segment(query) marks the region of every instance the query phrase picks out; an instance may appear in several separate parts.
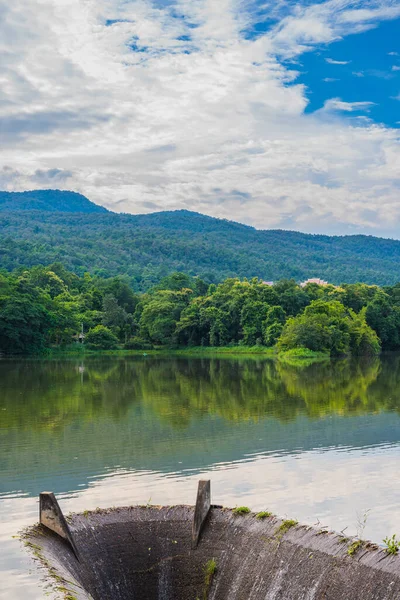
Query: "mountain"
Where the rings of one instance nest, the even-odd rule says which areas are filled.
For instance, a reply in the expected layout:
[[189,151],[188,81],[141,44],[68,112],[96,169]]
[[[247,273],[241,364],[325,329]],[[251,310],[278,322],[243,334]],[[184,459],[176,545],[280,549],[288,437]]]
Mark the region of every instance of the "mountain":
[[105,208],[97,205],[88,200],[85,196],[71,191],[51,190],[33,190],[35,191],[13,192],[0,191],[0,211],[30,210],[53,211],[91,213],[104,213],[109,212]]
[[[278,230],[257,230],[248,226],[187,211],[162,212],[145,215],[116,214],[102,209],[77,193],[45,191],[48,193],[26,192],[22,203],[12,198],[3,204],[0,210],[0,269],[12,270],[20,267],[61,262],[69,269],[81,274],[86,271],[106,277],[117,275],[127,275],[137,289],[146,289],[171,272],[177,270],[204,277],[209,281],[218,281],[228,276],[251,277],[256,276],[266,280],[293,278],[299,281],[312,277],[320,277],[335,284],[360,281],[371,284],[388,285],[400,281],[400,241],[364,236],[325,236]],[[48,209],[37,209],[41,197]],[[69,196],[74,201],[65,208],[64,202]],[[57,202],[51,201],[52,193],[58,198]],[[5,196],[3,191],[0,195],[0,205]]]

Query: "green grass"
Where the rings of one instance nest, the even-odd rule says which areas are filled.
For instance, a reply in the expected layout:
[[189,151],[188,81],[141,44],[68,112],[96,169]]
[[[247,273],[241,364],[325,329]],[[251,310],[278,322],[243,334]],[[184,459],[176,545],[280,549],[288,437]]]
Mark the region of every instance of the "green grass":
[[209,560],[206,564],[204,569],[205,575],[205,582],[207,586],[209,586],[212,578],[215,573],[217,568],[217,564],[215,559],[214,558]]
[[203,600],[207,600],[212,582],[217,569],[217,565],[216,561],[213,557],[205,564],[204,569],[204,587]]
[[140,357],[147,356],[174,357],[223,357],[231,358],[242,357],[256,358],[259,357],[275,359],[289,366],[300,367],[306,367],[312,364],[329,360],[330,358],[329,353],[314,352],[305,348],[298,348],[287,351],[276,353],[276,349],[272,347],[256,346],[195,347],[176,348],[156,347],[150,350],[129,350],[121,348],[114,350],[91,350],[83,345],[73,344],[63,348],[53,348],[47,351],[46,355],[50,357],[87,356],[136,356]]
[[310,350],[306,348],[296,348],[286,351],[282,351],[278,353],[277,357],[280,362],[287,364],[290,366],[301,367],[307,366],[317,362],[323,362],[330,359],[329,353],[319,352],[315,352]]
[[264,519],[272,516],[272,513],[268,511],[262,511],[258,513],[257,512],[256,517],[257,519],[262,520]]
[[385,549],[386,553],[394,555],[397,554],[400,548],[400,541],[398,540],[397,539],[395,533],[392,537],[388,537],[384,538],[383,542],[385,543],[387,547]]
[[246,354],[267,355],[272,356],[276,353],[274,347],[254,346],[236,346],[214,347],[203,347],[191,347],[173,350],[168,351],[176,354],[193,355],[201,355],[210,354],[214,355],[221,354],[230,354],[239,355]]
[[114,350],[93,350],[89,349],[83,345],[74,344],[63,348],[51,348],[46,354],[53,356],[80,356],[84,355],[93,356],[111,355],[112,356],[141,356],[145,355],[154,356],[211,356],[228,355],[232,356],[239,355],[258,355],[271,357],[275,355],[275,349],[261,346],[237,346],[215,347],[196,347],[174,348],[159,347],[149,350],[129,350],[121,348]]
[[288,520],[284,520],[278,528],[276,532],[276,533],[280,538],[292,528],[298,525],[298,521],[293,519],[286,519]]
[[363,545],[364,542],[361,540],[356,540],[352,542],[347,551],[347,554],[350,556],[354,556]]
[[232,511],[234,515],[243,515],[248,514],[251,512],[249,508],[245,506],[241,506],[233,509],[233,511]]

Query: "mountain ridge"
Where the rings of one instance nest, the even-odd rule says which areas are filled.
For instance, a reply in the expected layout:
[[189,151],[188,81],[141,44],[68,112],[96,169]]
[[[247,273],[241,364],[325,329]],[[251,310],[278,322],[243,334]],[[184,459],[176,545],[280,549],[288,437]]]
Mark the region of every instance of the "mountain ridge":
[[198,275],[211,282],[228,277],[255,277],[274,281],[284,278],[293,278],[299,281],[313,277],[319,277],[336,284],[362,281],[369,284],[389,285],[400,281],[400,241],[361,235],[330,236],[281,230],[258,230],[250,226],[185,210],[167,211],[138,215],[106,211],[97,212],[38,210],[34,202],[34,208],[20,210],[0,209],[0,268],[10,270],[42,264],[61,262],[69,269],[81,275],[86,272],[105,277],[125,274],[137,289],[146,289],[173,271],[184,271],[191,275]]
[[[324,239],[334,239],[353,238],[386,240],[392,242],[400,242],[400,240],[388,237],[376,236],[369,234],[337,234],[333,235],[318,233],[308,233],[292,229],[273,228],[263,229],[259,229],[251,225],[228,219],[204,214],[197,211],[193,211],[186,209],[178,209],[135,214],[123,212],[117,213],[95,203],[82,194],[68,190],[49,189],[29,190],[21,192],[12,192],[0,190],[0,212],[11,212],[24,210],[25,211],[48,210],[52,212],[58,212],[79,213],[77,212],[111,214],[133,218],[137,217],[150,220],[157,219],[161,216],[173,215],[187,217],[191,219],[196,218],[203,220],[203,221],[223,223],[239,228],[260,232],[281,233]],[[46,208],[39,207],[35,205],[21,207],[15,204],[17,197],[24,197],[28,200],[33,199],[42,194],[50,194],[65,195],[65,200],[70,200],[74,197],[85,203],[81,206],[87,210],[78,210],[74,205],[67,207],[66,206],[60,207],[56,210],[50,206]],[[11,201],[8,202],[3,199],[8,196]]]
[[83,195],[76,192],[54,189],[46,189],[42,190],[31,190],[20,192],[16,192],[0,191],[0,211],[42,210],[56,212],[62,212],[105,213],[109,212],[107,209],[92,202]]

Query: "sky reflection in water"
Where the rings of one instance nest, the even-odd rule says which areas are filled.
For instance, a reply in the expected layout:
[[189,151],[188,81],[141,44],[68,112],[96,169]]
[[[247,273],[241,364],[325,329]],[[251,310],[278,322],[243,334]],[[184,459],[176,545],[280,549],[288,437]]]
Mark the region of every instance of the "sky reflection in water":
[[379,542],[385,535],[400,531],[400,476],[397,470],[400,452],[400,357],[392,356],[370,361],[338,361],[301,370],[260,359],[202,359],[104,358],[39,361],[0,361],[0,543],[1,599],[43,599],[43,590],[36,585],[41,575],[12,536],[37,519],[37,498],[39,491],[54,490],[65,511],[150,502],[156,504],[194,503],[198,478],[211,477],[214,502],[230,506],[247,505],[254,509],[268,509],[310,524],[317,523],[351,534],[356,532],[358,515],[371,508],[364,536]]

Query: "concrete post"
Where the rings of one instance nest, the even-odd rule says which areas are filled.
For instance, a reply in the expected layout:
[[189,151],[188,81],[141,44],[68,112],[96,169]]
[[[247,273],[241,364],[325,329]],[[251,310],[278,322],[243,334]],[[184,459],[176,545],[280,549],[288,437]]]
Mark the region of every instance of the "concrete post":
[[41,524],[55,533],[67,541],[70,545],[77,559],[79,560],[78,551],[72,537],[72,534],[60,507],[53,493],[51,492],[42,492],[39,497],[39,519]]
[[211,507],[211,489],[210,480],[204,480],[200,481],[199,480],[197,497],[194,518],[192,528],[192,548],[197,548],[198,543],[203,526]]

